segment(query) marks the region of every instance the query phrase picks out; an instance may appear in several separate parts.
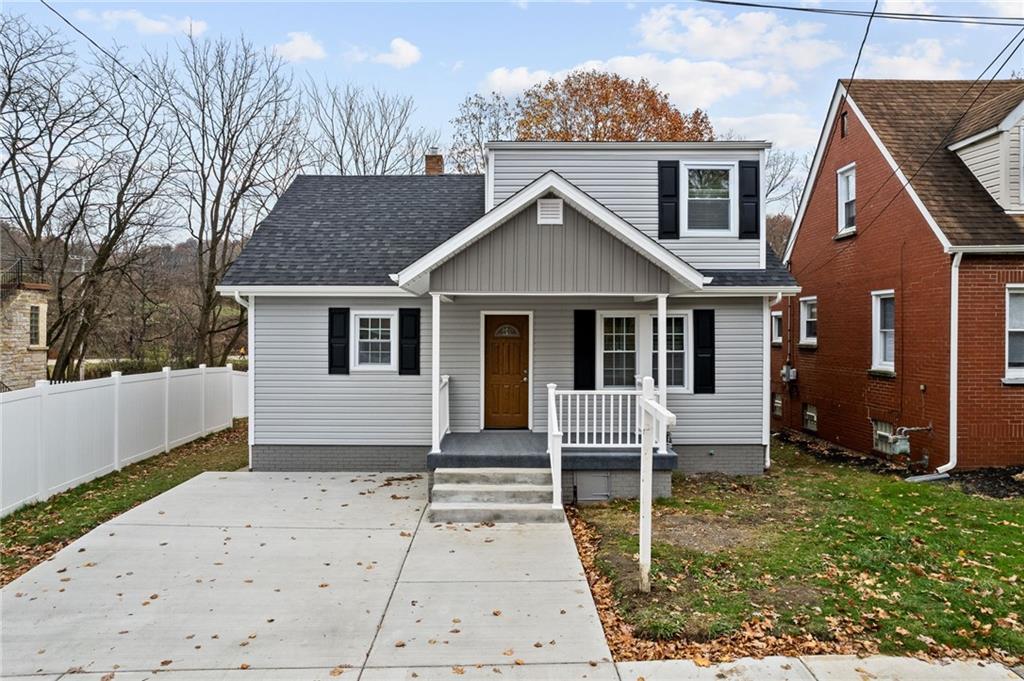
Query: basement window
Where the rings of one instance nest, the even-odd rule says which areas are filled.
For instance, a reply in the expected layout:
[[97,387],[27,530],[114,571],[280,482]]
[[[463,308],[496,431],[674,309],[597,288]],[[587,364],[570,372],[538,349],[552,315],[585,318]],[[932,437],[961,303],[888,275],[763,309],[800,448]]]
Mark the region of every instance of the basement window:
[[803,407],[802,418],[803,428],[810,431],[817,432],[818,428],[818,416],[816,406],[804,403]]
[[773,409],[773,415],[776,417],[782,417],[783,413],[783,399],[781,394],[777,393],[772,393]]
[[889,437],[894,433],[894,428],[892,423],[876,420],[872,420],[873,430],[873,447],[876,451],[887,454],[892,454],[892,444]]

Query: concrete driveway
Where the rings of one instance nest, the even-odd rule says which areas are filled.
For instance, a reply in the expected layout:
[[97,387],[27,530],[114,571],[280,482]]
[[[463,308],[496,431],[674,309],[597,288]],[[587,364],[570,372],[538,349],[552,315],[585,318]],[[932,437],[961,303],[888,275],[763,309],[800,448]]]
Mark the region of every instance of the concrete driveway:
[[425,520],[426,476],[391,474],[313,474],[205,473],[97,528],[3,589],[0,672],[6,677],[142,680],[157,670],[170,681],[201,679],[468,679],[618,679],[567,525],[429,525]]

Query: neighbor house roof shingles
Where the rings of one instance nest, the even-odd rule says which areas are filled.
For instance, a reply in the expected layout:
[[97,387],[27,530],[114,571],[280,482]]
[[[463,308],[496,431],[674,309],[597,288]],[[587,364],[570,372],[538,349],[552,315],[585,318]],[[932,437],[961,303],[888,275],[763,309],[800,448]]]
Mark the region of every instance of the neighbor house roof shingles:
[[[1000,112],[1006,113],[1012,109],[1008,102],[1024,100],[1024,81],[994,81],[988,84],[956,81],[857,80],[843,82],[851,98],[864,115],[905,175],[929,212],[951,243],[956,246],[1024,244],[1024,216],[1007,214],[989,194],[955,153],[946,149],[954,140],[954,128],[962,134],[992,126]],[[958,126],[954,126],[965,110],[969,110]]]

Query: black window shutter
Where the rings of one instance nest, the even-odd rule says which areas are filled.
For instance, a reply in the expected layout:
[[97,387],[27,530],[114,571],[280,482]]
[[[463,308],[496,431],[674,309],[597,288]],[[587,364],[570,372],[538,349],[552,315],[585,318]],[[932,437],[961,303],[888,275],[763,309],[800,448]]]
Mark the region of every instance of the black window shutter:
[[715,326],[713,309],[704,309],[702,310],[694,310],[694,393],[715,393]]
[[349,374],[349,308],[329,308],[329,336],[328,340],[329,350],[329,374]]
[[574,390],[592,390],[596,388],[596,310],[574,310]]
[[738,235],[740,239],[758,239],[760,235],[760,198],[759,161],[739,161],[739,231]]
[[420,324],[421,310],[417,308],[399,308],[399,375],[420,375]]
[[679,239],[680,208],[679,204],[680,182],[679,178],[680,166],[679,161],[658,161],[658,239]]

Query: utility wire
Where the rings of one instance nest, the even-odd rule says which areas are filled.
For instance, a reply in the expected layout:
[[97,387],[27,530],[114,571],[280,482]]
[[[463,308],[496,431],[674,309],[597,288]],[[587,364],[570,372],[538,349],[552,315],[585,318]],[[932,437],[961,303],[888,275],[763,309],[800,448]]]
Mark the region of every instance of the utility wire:
[[92,45],[119,66],[129,75],[159,97],[163,98],[165,96],[160,93],[149,83],[137,74],[134,70],[127,66],[114,54],[102,46],[82,30],[73,23],[46,0],[40,0],[41,4],[43,5],[58,17],[73,30],[84,38]]
[[891,12],[876,12],[872,13],[862,10],[836,9],[813,7],[803,7],[757,2],[746,0],[697,0],[702,3],[750,8],[767,9],[838,16],[867,17],[873,15],[880,19],[978,25],[1001,26],[1021,26],[1024,22],[1024,17],[997,17],[977,15],[924,14]]
[[[870,229],[894,202],[906,189],[937,152],[946,146],[946,141],[959,124],[981,98],[995,79],[1024,43],[1022,38],[994,72],[971,102],[949,127],[937,144],[933,147],[921,164],[875,216],[863,229],[858,228],[857,234],[861,235]],[[961,94],[947,112],[951,112],[963,97],[973,90],[991,67],[1024,32],[1024,26],[1018,31],[974,81]],[[808,272],[814,260],[797,272],[793,273],[795,279],[805,273],[813,274],[854,245],[850,242],[829,254],[827,258]],[[866,208],[882,189],[901,169],[902,165],[898,164],[865,203]]]

